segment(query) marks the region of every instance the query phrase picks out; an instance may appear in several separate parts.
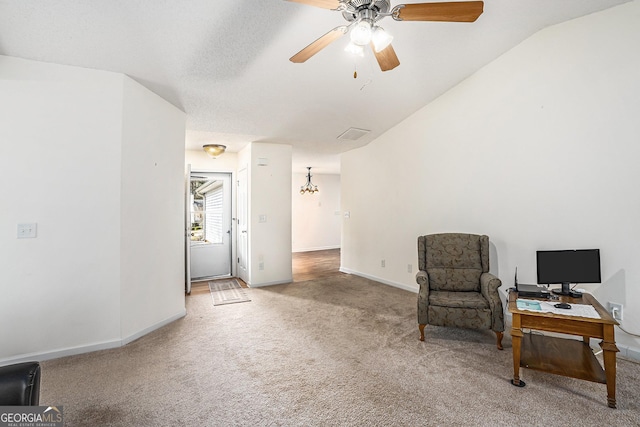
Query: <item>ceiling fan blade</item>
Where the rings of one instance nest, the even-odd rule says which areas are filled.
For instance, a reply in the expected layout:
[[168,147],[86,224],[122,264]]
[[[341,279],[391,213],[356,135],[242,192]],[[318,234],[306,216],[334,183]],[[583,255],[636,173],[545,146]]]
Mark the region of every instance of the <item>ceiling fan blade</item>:
[[340,26],[331,30],[310,44],[290,58],[290,61],[296,63],[303,63],[331,43],[345,34],[347,30],[347,26]]
[[329,9],[333,10],[338,8],[339,4],[339,0],[286,0],[289,1],[304,4],[321,8]]
[[371,47],[380,67],[383,72],[386,71],[391,70],[400,65],[399,60],[391,44],[389,44],[386,48],[379,52],[376,52],[372,44]]
[[458,22],[474,22],[483,12],[483,1],[464,1],[458,2],[424,3],[399,5],[394,8],[393,18],[397,20],[406,21],[435,21]]

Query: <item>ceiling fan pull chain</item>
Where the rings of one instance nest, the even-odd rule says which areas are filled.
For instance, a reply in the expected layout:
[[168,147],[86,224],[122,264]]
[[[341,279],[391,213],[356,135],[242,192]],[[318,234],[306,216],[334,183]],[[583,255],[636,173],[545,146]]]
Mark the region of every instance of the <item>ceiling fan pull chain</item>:
[[362,91],[365,87],[371,83],[372,83],[373,80],[370,78],[369,78],[360,89]]

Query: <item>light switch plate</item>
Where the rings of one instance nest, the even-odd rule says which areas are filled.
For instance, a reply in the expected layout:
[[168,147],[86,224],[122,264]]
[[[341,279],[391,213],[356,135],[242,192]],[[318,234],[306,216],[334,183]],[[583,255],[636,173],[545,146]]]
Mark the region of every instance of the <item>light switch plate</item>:
[[37,223],[27,223],[23,224],[18,224],[17,229],[17,239],[33,238],[37,238]]

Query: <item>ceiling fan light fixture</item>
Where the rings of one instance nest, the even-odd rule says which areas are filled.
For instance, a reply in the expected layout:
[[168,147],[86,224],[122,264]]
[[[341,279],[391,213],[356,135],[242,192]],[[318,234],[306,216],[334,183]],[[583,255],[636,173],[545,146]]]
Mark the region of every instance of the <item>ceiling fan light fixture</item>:
[[373,29],[372,37],[372,41],[374,46],[374,49],[376,53],[380,52],[390,45],[393,39],[393,36],[387,32],[381,27],[375,26]]
[[353,27],[350,32],[350,38],[353,43],[357,45],[363,46],[368,44],[371,40],[372,34],[372,24],[370,20],[366,19],[363,19]]
[[345,48],[344,50],[347,52],[351,53],[360,57],[364,57],[364,46],[358,45],[352,42],[349,42]]
[[[337,27],[320,37],[290,58],[290,62],[299,63],[304,62],[349,31],[351,40],[355,45],[364,46],[369,44],[379,21],[387,17],[392,17],[395,21],[450,22],[475,22],[484,10],[484,0],[442,1],[422,3],[400,4],[391,8],[391,0],[289,0],[289,1],[341,12],[344,19],[350,24]],[[375,44],[371,43],[372,49],[381,71],[389,71],[399,66],[400,62],[390,42],[391,38],[381,32]],[[358,73],[354,72],[354,78]]]
[[224,153],[226,149],[226,145],[216,144],[206,144],[208,145],[203,145],[203,150],[211,157],[215,159],[215,158]]

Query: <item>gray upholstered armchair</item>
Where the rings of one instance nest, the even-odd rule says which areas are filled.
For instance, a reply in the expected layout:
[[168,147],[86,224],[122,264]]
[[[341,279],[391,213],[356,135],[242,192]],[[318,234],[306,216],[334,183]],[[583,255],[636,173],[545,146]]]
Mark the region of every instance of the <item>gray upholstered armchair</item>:
[[418,236],[418,247],[419,271],[415,277],[420,287],[418,298],[418,319],[420,334],[420,340],[424,341],[424,329],[427,324],[441,326],[478,329],[490,329],[495,331],[498,349],[502,350],[502,342],[504,327],[504,318],[502,302],[497,289],[501,286],[501,280],[489,272],[489,237],[484,235],[453,233]]

